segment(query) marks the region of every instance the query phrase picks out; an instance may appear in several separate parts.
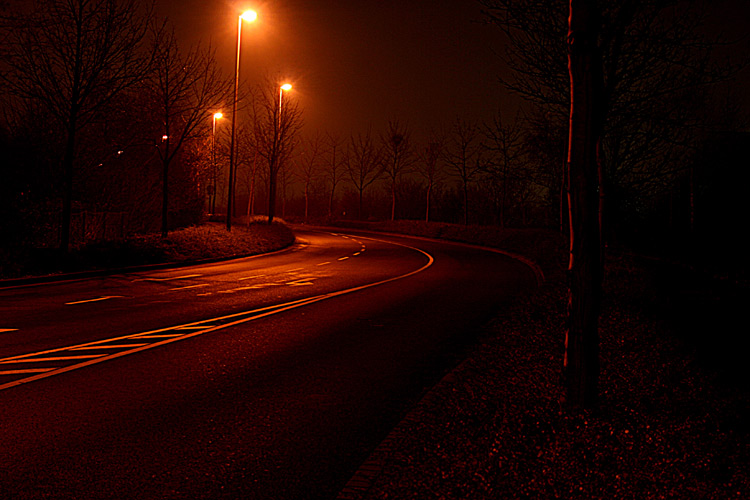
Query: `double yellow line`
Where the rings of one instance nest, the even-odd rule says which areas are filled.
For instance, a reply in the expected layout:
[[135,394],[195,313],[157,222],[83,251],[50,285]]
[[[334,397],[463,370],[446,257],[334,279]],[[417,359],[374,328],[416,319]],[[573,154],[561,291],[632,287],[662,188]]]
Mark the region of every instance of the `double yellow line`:
[[[185,324],[61,348],[0,359],[0,373],[5,375],[35,373],[31,376],[22,378],[0,385],[0,391],[118,358],[218,330],[228,328],[268,316],[324,300],[406,278],[423,271],[433,264],[434,258],[423,250],[394,242],[384,242],[408,248],[421,253],[428,258],[428,262],[420,268],[405,274],[360,286],[323,294],[280,304]],[[70,365],[62,367],[2,371],[2,365],[17,365],[27,363],[50,361],[75,361]],[[111,348],[125,349],[111,354],[75,355],[61,356],[62,353]],[[162,339],[154,342],[108,345],[113,342],[151,340]],[[175,333],[188,329],[189,333]]]

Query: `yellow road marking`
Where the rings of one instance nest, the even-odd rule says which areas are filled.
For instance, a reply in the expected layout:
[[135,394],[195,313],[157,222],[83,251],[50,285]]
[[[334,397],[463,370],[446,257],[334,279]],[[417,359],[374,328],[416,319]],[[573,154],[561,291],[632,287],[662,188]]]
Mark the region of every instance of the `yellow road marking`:
[[[0,360],[3,364],[39,361],[62,360],[89,358],[79,363],[37,372],[32,376],[0,385],[0,390],[7,389],[114,359],[218,330],[228,328],[303,306],[410,277],[425,270],[433,264],[434,258],[426,252],[418,248],[386,241],[387,243],[415,250],[427,257],[428,262],[421,267],[408,273],[355,287],[322,294],[289,302],[190,323],[77,345],[17,356]],[[98,345],[119,340],[129,339],[163,338],[164,340],[142,345],[131,349],[114,353],[109,355],[37,358],[43,354],[64,352],[83,347]],[[185,334],[161,334],[161,332],[173,331],[178,328],[185,328],[199,325],[207,326]],[[227,320],[232,318],[238,318],[227,323],[211,326],[206,323]],[[384,241],[373,238],[366,238],[376,241]]]
[[66,361],[80,359],[87,359],[96,358],[104,355],[80,355],[78,356],[64,356],[56,357],[34,358],[27,358],[8,360],[0,361],[0,364],[10,364],[16,363],[37,362],[60,361]]
[[41,368],[39,369],[30,369],[14,370],[0,371],[0,375],[14,375],[20,374],[43,373],[58,369],[56,368]]
[[92,299],[88,299],[79,301],[69,302],[65,303],[65,305],[73,305],[87,303],[101,301],[110,299],[115,298],[120,298],[123,296],[103,296],[101,297]]
[[72,351],[85,350],[111,349],[119,349],[124,348],[141,346],[147,344],[118,344],[114,345],[110,344],[109,345],[89,346],[79,347],[71,349]]
[[173,291],[189,289],[209,286],[209,284],[197,284],[195,285],[190,285],[181,287],[177,287],[170,289]]
[[238,281],[242,281],[252,279],[263,277],[267,276],[264,274],[260,274],[262,275],[256,275],[239,278]]
[[135,281],[150,281],[157,282],[177,280],[186,279],[197,277],[201,277],[203,274],[193,274],[189,275],[185,275],[173,277],[155,278],[145,278],[134,280]]

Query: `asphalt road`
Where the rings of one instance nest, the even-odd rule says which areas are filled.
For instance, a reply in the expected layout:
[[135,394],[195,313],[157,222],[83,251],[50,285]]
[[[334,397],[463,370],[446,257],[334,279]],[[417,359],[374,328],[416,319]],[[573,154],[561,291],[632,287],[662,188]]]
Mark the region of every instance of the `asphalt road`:
[[536,283],[531,269],[504,255],[464,246],[403,237],[299,231],[297,246],[275,254],[211,264],[5,289],[0,289],[0,498],[200,498],[295,499],[334,498],[361,463],[426,390],[460,359],[461,353],[502,302]]

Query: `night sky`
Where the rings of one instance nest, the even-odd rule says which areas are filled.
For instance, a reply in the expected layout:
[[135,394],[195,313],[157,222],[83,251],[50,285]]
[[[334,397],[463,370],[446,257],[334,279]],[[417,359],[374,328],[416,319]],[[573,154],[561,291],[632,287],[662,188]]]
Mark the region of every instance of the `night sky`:
[[[347,135],[364,131],[371,125],[376,132],[384,129],[389,119],[396,118],[407,124],[417,137],[457,117],[486,120],[501,109],[506,116],[513,116],[519,101],[498,83],[498,76],[508,73],[497,54],[502,48],[502,37],[498,28],[484,23],[480,5],[475,0],[258,0],[157,0],[157,12],[171,18],[184,45],[201,40],[215,47],[218,59],[228,75],[233,73],[238,14],[251,7],[260,15],[255,23],[244,23],[241,78],[248,84],[256,82],[264,75],[278,76],[294,83],[294,95],[302,104],[307,134],[317,129]],[[750,18],[750,0],[713,0],[707,3],[710,28],[744,35]]]
[[376,135],[392,117],[406,123],[417,137],[458,116],[481,119],[490,118],[501,105],[508,114],[516,112],[511,98],[497,81],[503,64],[493,51],[500,47],[500,34],[497,28],[483,23],[479,3],[465,0],[380,0],[376,1],[304,0],[244,2],[233,0],[157,0],[157,10],[173,21],[184,44],[200,40],[215,47],[218,59],[228,75],[232,75],[236,40],[237,15],[250,7],[260,15],[255,23],[243,23],[242,79],[250,85],[264,75],[281,76],[294,84],[294,95],[303,107],[307,134],[318,129],[346,135],[363,131],[371,125]]

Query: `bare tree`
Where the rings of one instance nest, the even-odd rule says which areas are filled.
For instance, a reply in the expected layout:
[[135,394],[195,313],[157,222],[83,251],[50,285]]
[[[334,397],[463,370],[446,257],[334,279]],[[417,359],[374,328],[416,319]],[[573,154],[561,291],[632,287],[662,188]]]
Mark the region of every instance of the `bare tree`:
[[[611,0],[599,6],[601,19],[597,42],[601,53],[603,86],[601,103],[604,120],[600,156],[605,181],[599,191],[602,207],[608,198],[609,215],[624,209],[625,195],[649,196],[665,188],[688,163],[685,159],[695,141],[701,120],[697,112],[696,101],[709,85],[731,76],[738,66],[714,59],[713,53],[719,42],[704,35],[705,11],[695,2],[679,2],[672,0]],[[506,46],[505,59],[511,70],[502,80],[508,88],[545,109],[543,115],[557,126],[567,127],[570,83],[564,44],[559,43],[567,34],[568,0],[481,0],[489,19],[503,30],[510,43]]]
[[291,157],[297,136],[302,126],[302,114],[297,101],[292,98],[283,96],[280,85],[275,83],[269,78],[255,88],[253,95],[252,108],[254,119],[254,133],[258,154],[265,160],[268,183],[268,223],[271,224],[275,215],[277,176],[284,163]]
[[213,113],[228,97],[230,89],[229,81],[223,78],[215,60],[213,51],[197,45],[184,54],[180,50],[173,30],[168,29],[166,21],[163,25],[153,27],[153,38],[155,57],[154,70],[145,82],[145,88],[152,93],[157,101],[164,129],[161,144],[158,149],[162,164],[162,212],[161,231],[162,237],[166,237],[168,230],[169,184],[169,167],[171,163],[180,152],[185,142],[196,138],[203,131],[198,127],[207,123]]
[[324,168],[324,174],[330,186],[330,193],[328,207],[328,216],[332,218],[335,201],[335,196],[337,185],[343,181],[347,162],[342,151],[342,143],[339,137],[327,133],[325,140],[326,146]]
[[426,184],[425,217],[426,222],[430,222],[430,216],[431,198],[434,187],[442,178],[444,172],[442,168],[442,161],[444,142],[444,137],[433,132],[429,138],[426,145],[418,152],[418,156],[419,160],[416,165],[416,172],[425,180]]
[[476,124],[460,119],[456,119],[447,138],[443,152],[443,158],[449,169],[450,173],[460,181],[463,196],[464,214],[464,224],[468,226],[469,214],[469,187],[481,172],[483,167],[481,158],[482,146],[479,128]]
[[372,137],[371,130],[370,129],[364,134],[359,134],[355,137],[352,135],[346,157],[347,163],[347,171],[350,179],[358,193],[358,218],[361,219],[363,212],[363,196],[366,189],[381,177],[382,173],[382,152],[374,143]]
[[[607,215],[623,208],[619,200],[645,198],[668,186],[679,170],[689,164],[685,159],[698,123],[694,98],[708,85],[732,74],[736,68],[731,65],[717,66],[711,55],[716,43],[706,38],[701,26],[705,18],[696,2],[615,0],[600,3],[593,0],[482,0],[489,18],[503,30],[509,40],[505,58],[513,76],[503,80],[507,87],[546,109],[556,123],[569,123],[567,170],[568,206],[571,238],[569,327],[567,340],[566,371],[568,398],[572,403],[586,405],[595,399],[598,343],[597,321],[603,263],[605,199],[609,198]],[[598,197],[598,209],[593,207],[592,197]]]
[[78,132],[120,93],[141,81],[150,66],[151,58],[144,45],[151,10],[139,0],[37,0],[28,14],[17,15],[6,20],[3,36],[5,49],[3,60],[7,69],[2,75],[4,83],[9,91],[22,98],[40,102],[61,129],[65,137],[65,145],[62,154],[63,186],[60,249],[66,253],[70,244],[70,227],[73,197],[73,184]]
[[493,119],[492,123],[484,126],[483,130],[486,140],[485,149],[489,154],[486,167],[492,185],[498,193],[496,204],[499,225],[505,228],[507,215],[508,199],[514,189],[520,191],[524,190],[519,184],[526,183],[530,180],[524,170],[523,132],[518,115],[512,124],[503,123],[502,117],[499,112]]
[[398,182],[401,176],[407,173],[412,166],[414,161],[412,147],[410,141],[410,134],[405,125],[400,124],[398,120],[390,120],[388,124],[388,128],[385,134],[381,136],[381,146],[383,153],[383,174],[388,180],[390,185],[391,201],[391,221],[395,220],[396,204],[396,195]]
[[256,138],[252,127],[241,126],[238,135],[237,167],[245,166],[245,181],[248,197],[248,201],[246,213],[248,224],[250,224],[252,219],[251,216],[255,215],[256,186],[259,172],[260,158],[255,140]]
[[309,216],[309,200],[311,187],[320,174],[320,164],[322,160],[323,146],[323,140],[318,132],[312,137],[304,141],[303,149],[296,159],[294,172],[296,177],[302,182],[305,203],[304,216],[306,220]]

